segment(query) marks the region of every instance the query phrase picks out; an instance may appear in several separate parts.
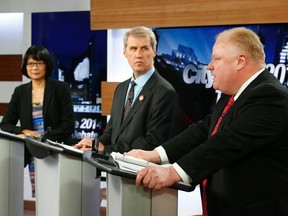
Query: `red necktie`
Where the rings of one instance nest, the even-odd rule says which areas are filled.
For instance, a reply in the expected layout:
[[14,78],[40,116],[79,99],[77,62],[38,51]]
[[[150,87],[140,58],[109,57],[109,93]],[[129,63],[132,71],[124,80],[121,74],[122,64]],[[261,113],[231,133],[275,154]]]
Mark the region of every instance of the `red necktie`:
[[[231,97],[225,107],[216,124],[211,134],[212,137],[215,133],[216,133],[221,122],[223,118],[226,114],[232,105],[233,105],[234,101],[234,97]],[[202,202],[203,216],[208,216],[207,203],[206,189],[207,179],[205,179],[202,183]]]
[[132,80],[130,84],[131,86],[129,91],[127,100],[124,110],[124,114],[123,119],[125,119],[129,112],[132,106],[133,101],[134,97],[134,88],[136,84],[133,80]]

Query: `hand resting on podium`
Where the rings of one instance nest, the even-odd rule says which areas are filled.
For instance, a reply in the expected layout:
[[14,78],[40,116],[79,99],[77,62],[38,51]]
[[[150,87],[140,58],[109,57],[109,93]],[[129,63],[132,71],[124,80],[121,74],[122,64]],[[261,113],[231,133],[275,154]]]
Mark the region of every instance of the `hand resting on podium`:
[[150,166],[157,166],[157,164],[141,159],[130,156],[129,156],[126,154],[122,154],[118,152],[113,152],[109,155],[111,155],[114,161],[115,162],[117,163],[119,168],[121,169],[135,173],[137,173],[137,172],[145,167]]
[[27,129],[23,129],[21,134],[17,134],[17,136],[24,138],[27,136],[34,137],[40,137],[42,136],[39,132]]
[[[136,179],[136,186],[138,187],[141,185],[150,189],[156,190],[157,191],[165,187],[169,187],[182,180],[181,178],[172,165],[168,166],[148,166],[138,171]],[[145,160],[155,163],[160,164],[161,162],[160,156],[156,150],[148,151],[136,149],[135,149],[124,154],[126,155]]]
[[[77,149],[79,149],[83,151],[89,150],[93,149],[92,148],[93,139],[94,140],[96,139],[89,138],[85,138],[83,139],[75,145],[73,147]],[[104,145],[100,142],[99,141],[98,147],[98,151],[104,151]]]
[[131,156],[135,158],[141,159],[144,160],[157,164],[161,164],[161,160],[159,155],[157,151],[155,150],[149,151],[138,149],[132,149],[131,151],[123,153],[125,154],[123,155]]

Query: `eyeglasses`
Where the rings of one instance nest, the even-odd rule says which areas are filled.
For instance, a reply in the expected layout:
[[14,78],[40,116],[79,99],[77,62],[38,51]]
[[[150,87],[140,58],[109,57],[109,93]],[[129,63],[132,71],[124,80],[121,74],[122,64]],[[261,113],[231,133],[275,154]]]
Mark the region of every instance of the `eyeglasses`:
[[45,63],[41,61],[37,62],[31,62],[26,64],[28,65],[25,65],[29,68],[33,68],[34,66],[39,67],[44,67]]

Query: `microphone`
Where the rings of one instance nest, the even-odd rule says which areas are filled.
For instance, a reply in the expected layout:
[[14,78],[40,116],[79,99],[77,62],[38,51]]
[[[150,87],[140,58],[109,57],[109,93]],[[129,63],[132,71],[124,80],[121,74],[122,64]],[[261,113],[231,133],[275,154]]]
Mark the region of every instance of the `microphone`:
[[42,142],[44,142],[46,140],[45,137],[45,136],[51,132],[52,128],[49,126],[48,126],[45,132],[41,135],[40,140]]
[[[103,163],[107,165],[107,164],[111,166],[111,165],[115,166],[116,165],[112,163],[114,162],[109,161],[110,156],[105,153],[107,152],[103,151],[99,151],[99,140],[96,138],[92,140],[91,152],[91,156],[95,159],[94,160],[98,161],[98,163]],[[96,169],[96,174],[95,178],[101,178],[101,174],[102,170],[97,168]]]
[[109,159],[109,155],[105,153],[107,152],[105,150],[101,151],[99,151],[99,140],[96,138],[92,140],[92,144],[91,151],[93,157],[97,158],[101,158],[107,160]]
[[96,138],[92,140],[92,152],[94,153],[98,153],[99,144],[99,140]]

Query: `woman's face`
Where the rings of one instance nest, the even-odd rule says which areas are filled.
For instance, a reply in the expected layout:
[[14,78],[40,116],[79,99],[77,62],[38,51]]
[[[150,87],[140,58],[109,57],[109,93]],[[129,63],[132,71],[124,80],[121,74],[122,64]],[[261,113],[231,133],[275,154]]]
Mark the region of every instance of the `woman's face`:
[[42,61],[32,59],[34,58],[29,57],[27,61],[26,67],[28,76],[33,80],[38,80],[45,79],[46,71],[46,66],[44,62]]

